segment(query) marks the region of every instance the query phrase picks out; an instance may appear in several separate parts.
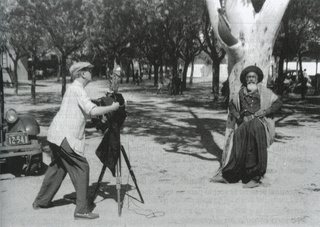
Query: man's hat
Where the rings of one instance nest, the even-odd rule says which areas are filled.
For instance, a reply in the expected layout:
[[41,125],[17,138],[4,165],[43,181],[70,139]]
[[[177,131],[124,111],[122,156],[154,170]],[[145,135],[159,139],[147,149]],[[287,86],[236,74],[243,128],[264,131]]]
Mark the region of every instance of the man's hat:
[[244,71],[241,72],[240,79],[240,80],[242,84],[246,84],[246,75],[251,72],[255,72],[258,76],[258,83],[260,83],[263,79],[264,75],[263,77],[263,73],[262,71],[259,67],[255,66],[251,65],[253,66],[249,66],[242,70]]
[[93,65],[88,62],[78,62],[74,63],[70,68],[69,71],[71,75],[73,75],[78,72],[82,70],[87,69],[93,68]]
[[120,77],[121,71],[121,67],[120,66],[116,66],[115,68],[114,66],[113,73],[114,74],[119,77]]

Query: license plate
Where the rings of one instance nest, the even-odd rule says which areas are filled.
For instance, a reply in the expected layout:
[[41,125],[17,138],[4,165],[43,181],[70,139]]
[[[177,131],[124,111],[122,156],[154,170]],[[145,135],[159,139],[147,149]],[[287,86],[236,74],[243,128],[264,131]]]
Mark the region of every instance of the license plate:
[[13,133],[6,133],[6,137],[7,145],[20,145],[27,144],[31,143],[29,141],[28,134],[25,132],[17,132]]

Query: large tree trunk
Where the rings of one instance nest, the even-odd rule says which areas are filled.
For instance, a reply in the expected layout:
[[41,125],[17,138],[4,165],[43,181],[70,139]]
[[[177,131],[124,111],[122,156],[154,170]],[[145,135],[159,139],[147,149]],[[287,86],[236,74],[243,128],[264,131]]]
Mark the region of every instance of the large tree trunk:
[[220,66],[220,62],[213,62],[212,69],[212,87],[213,99],[214,101],[218,100],[219,96],[219,84]]
[[276,91],[278,95],[282,95],[284,91],[284,84],[285,76],[286,76],[283,71],[284,58],[285,57],[281,56],[279,58],[279,64],[278,62],[279,66],[278,71],[277,87],[277,91]]
[[194,66],[194,58],[191,63],[191,69],[189,83],[191,86],[193,84],[193,80]]
[[152,65],[154,66],[154,85],[156,88],[158,84],[159,70],[159,65],[157,64]]
[[33,57],[31,69],[32,76],[31,87],[31,103],[34,105],[36,105],[36,81],[35,66],[36,64],[35,57]]
[[18,83],[19,85],[18,76],[17,70],[18,66],[18,61],[17,57],[14,61],[14,71],[13,73],[14,77],[13,75],[14,81],[13,80],[14,87],[14,91],[17,96],[18,92]]
[[148,74],[148,79],[151,80],[152,76],[152,65],[149,65]]
[[171,86],[169,91],[169,95],[170,93],[171,95],[176,93],[175,88],[176,88],[175,83],[176,79],[178,76],[178,59],[173,57],[171,57],[170,62],[171,62],[172,74],[170,80],[171,78]]
[[[17,71],[19,56],[20,54],[16,52],[15,53],[15,57],[6,47],[6,50],[9,56],[13,62],[14,64],[14,66],[13,73],[10,68],[9,70],[7,67],[7,71],[10,77],[12,84],[13,82],[14,91],[17,96],[18,92],[18,76]],[[8,65],[5,66],[8,67]]]
[[184,92],[186,89],[187,74],[188,68],[189,66],[192,61],[190,60],[186,60],[184,65],[182,79],[181,77],[182,82],[181,80],[182,85],[181,88]]
[[299,72],[298,73],[298,77],[300,81],[301,85],[301,91],[300,89],[301,95],[301,99],[304,100],[305,98],[305,96],[307,92],[307,79],[304,78],[302,66],[302,55],[300,51],[298,54],[298,55]]
[[[220,5],[220,0],[206,0],[211,23],[215,34],[222,46],[228,54],[228,68],[230,95],[230,101],[239,89],[241,85],[239,76],[242,70],[249,65],[255,65],[261,68],[265,76],[262,83],[266,86],[270,62],[274,44],[283,15],[290,0],[265,0],[260,12],[256,12],[251,1],[252,0],[224,0],[225,4],[225,12]],[[228,139],[233,129],[230,128],[230,119],[228,118],[225,140],[225,145],[222,163],[224,166],[224,161],[230,150]]]
[[61,68],[62,62],[61,58],[59,54],[57,54],[58,60],[58,69],[57,78],[57,82],[60,82],[60,78],[62,77],[62,73],[61,75],[62,71]]
[[64,95],[66,90],[66,66],[67,56],[63,54],[62,53],[61,59],[61,63],[60,74],[62,78],[62,88],[61,92],[63,98]]

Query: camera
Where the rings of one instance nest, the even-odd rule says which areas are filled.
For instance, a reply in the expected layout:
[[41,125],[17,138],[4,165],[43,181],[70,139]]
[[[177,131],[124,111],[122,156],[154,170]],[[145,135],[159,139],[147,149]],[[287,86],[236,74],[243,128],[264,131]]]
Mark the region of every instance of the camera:
[[123,124],[127,116],[127,113],[125,109],[125,101],[121,93],[106,93],[106,96],[100,98],[92,101],[94,103],[98,106],[108,106],[112,105],[113,102],[119,102],[120,106],[118,110],[107,113],[101,116],[98,116],[91,119],[93,124],[96,126],[96,129],[101,131],[104,133],[108,128],[115,127],[115,124],[117,124],[117,127],[122,127]]

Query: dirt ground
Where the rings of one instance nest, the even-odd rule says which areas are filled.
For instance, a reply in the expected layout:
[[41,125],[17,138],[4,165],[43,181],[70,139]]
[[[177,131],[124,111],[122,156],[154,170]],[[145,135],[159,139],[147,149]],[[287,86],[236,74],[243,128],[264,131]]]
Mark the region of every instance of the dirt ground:
[[[128,115],[121,134],[121,141],[128,155],[145,203],[141,203],[139,196],[124,161],[122,163],[122,205],[120,218],[118,212],[115,180],[110,171],[106,170],[95,204],[94,212],[100,213],[100,218],[93,220],[74,220],[73,215],[75,205],[64,200],[62,196],[74,194],[74,188],[68,175],[55,197],[52,209],[32,210],[32,203],[41,185],[44,175],[34,176],[15,176],[4,173],[0,174],[1,227],[86,226],[296,226],[319,226],[320,220],[320,139],[320,96],[308,96],[306,101],[299,101],[294,95],[286,98],[282,109],[276,117],[276,142],[269,148],[268,159],[268,169],[260,188],[248,189],[242,188],[242,183],[230,184],[209,183],[209,180],[218,168],[223,146],[227,114],[222,104],[212,102],[211,97],[210,80],[196,79],[194,84],[182,95],[172,96],[165,94],[157,94],[152,82],[145,79],[139,86],[131,84],[121,85],[120,90],[127,102]],[[40,140],[43,146],[45,165],[50,163],[49,149],[46,140],[47,129],[53,117],[59,108],[61,85],[54,80],[39,80],[36,88],[38,105],[30,105],[30,87],[26,84],[20,86],[18,96],[13,94],[13,89],[5,87],[5,108],[11,107],[22,113],[32,114],[39,122],[41,126]],[[93,128],[87,128],[86,154],[90,167],[90,191],[92,195],[101,170],[102,164],[94,153],[103,135]],[[104,95],[107,85],[106,79],[92,82],[86,89],[92,98],[98,98]]]

